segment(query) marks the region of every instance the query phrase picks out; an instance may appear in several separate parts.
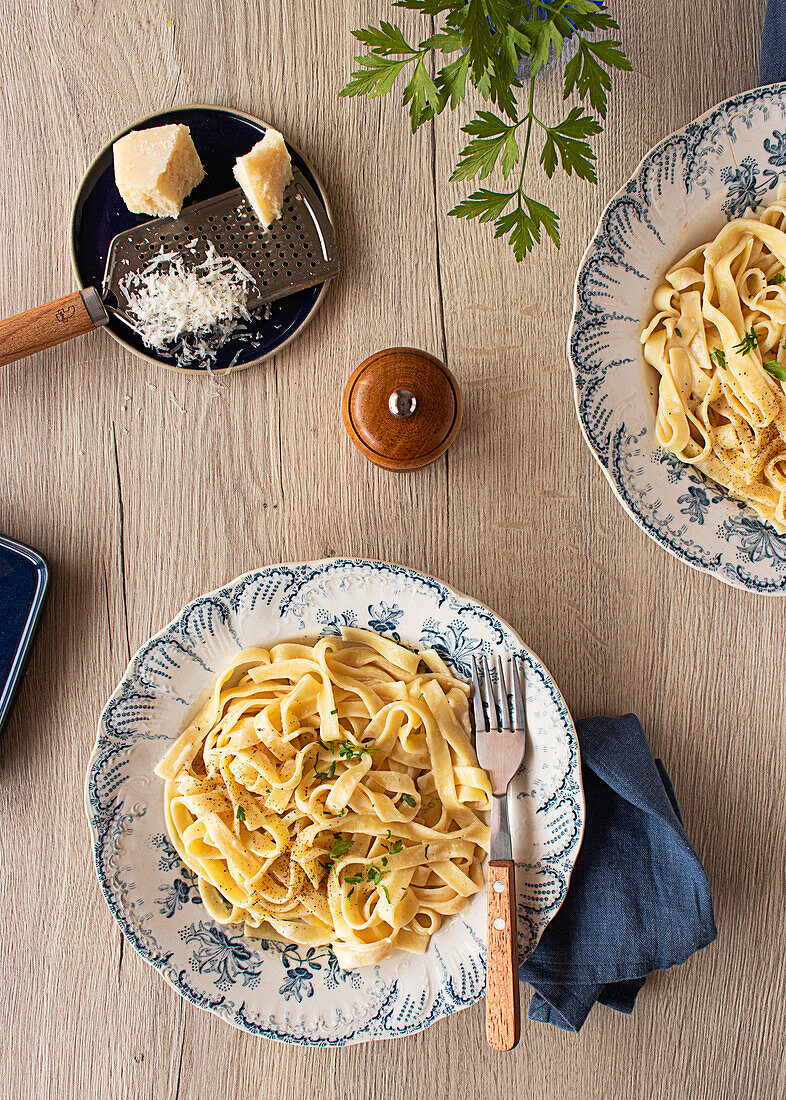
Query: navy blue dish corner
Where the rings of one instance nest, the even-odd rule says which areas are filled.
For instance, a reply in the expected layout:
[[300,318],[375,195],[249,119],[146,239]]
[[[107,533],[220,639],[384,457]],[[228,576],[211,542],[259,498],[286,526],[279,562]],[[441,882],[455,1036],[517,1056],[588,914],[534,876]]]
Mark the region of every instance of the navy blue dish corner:
[[[206,173],[204,180],[188,197],[186,206],[215,196],[237,187],[232,171],[236,158],[247,153],[264,135],[266,127],[262,121],[233,110],[208,106],[191,106],[163,111],[131,125],[113,140],[132,130],[180,122],[188,126]],[[110,242],[115,235],[148,220],[150,216],[132,214],[126,207],[115,185],[111,142],[100,154],[88,170],[76,198],[71,227],[72,258],[80,285],[101,288]],[[211,369],[219,371],[234,362],[237,369],[259,362],[291,339],[312,317],[324,293],[325,283],[295,293],[271,303],[269,309],[256,310],[246,327],[252,331],[252,339],[244,342],[228,341],[219,351]],[[108,329],[125,346],[144,358],[174,369],[185,369],[147,347],[132,330],[110,314]],[[303,173],[330,214],[320,182],[295,148],[288,145],[293,164]]]
[[46,562],[38,553],[21,544],[0,536],[0,730],[9,712],[15,691],[18,686],[37,626],[48,586],[49,571]]

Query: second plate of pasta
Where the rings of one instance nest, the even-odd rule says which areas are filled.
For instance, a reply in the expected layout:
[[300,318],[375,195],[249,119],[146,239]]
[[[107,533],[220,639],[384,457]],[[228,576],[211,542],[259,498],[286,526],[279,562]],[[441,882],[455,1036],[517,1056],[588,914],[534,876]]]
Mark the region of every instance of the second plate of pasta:
[[578,270],[569,352],[574,378],[576,408],[584,436],[626,511],[653,540],[685,563],[742,589],[770,595],[786,595],[786,357],[785,208],[779,194],[786,180],[786,85],[778,84],[735,95],[657,145],[609,203]]
[[517,878],[520,953],[526,957],[563,900],[581,840],[584,818],[578,745],[570,714],[548,672],[510,627],[480,604],[421,574],[380,562],[331,560],[264,567],[194,601],[137,653],[103,712],[85,789],[98,880],[112,914],[129,941],[186,1000],[255,1035],[309,1045],[335,1045],[409,1034],[477,1001],[485,990],[485,877],[488,783],[475,757],[467,711],[471,655],[508,649],[522,654],[530,744],[509,800]]

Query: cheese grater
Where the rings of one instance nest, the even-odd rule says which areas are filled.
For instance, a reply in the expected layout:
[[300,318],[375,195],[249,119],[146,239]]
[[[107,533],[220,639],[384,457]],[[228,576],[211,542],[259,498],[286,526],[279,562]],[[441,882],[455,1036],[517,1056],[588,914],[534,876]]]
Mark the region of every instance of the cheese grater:
[[338,273],[339,266],[333,229],[324,207],[301,172],[293,168],[293,177],[284,194],[282,215],[266,230],[258,220],[240,187],[184,209],[179,217],[155,219],[117,235],[110,244],[102,290],[104,304],[133,329],[136,325],[124,308],[125,299],[119,282],[131,273],[140,272],[163,251],[183,252],[190,267],[203,263],[211,244],[217,254],[236,259],[254,279],[248,289],[247,304],[249,310],[324,281]]
[[0,322],[0,366],[83,334],[108,322],[108,310],[136,333],[137,327],[125,308],[126,299],[119,283],[128,275],[140,272],[162,252],[181,252],[190,267],[204,262],[211,244],[217,254],[238,260],[253,278],[246,297],[249,310],[323,282],[337,274],[340,268],[332,224],[324,206],[302,173],[293,166],[293,177],[284,194],[282,216],[264,230],[239,187],[186,208],[178,218],[158,218],[116,235],[110,243],[101,292],[92,286]]

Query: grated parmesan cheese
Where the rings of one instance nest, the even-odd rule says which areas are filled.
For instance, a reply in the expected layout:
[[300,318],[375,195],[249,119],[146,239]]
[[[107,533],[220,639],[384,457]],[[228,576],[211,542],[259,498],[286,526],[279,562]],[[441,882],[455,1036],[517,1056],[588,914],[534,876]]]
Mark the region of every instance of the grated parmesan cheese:
[[218,350],[232,338],[249,338],[250,334],[240,322],[250,318],[247,303],[248,289],[254,278],[235,258],[218,255],[210,244],[204,262],[188,267],[179,252],[162,250],[138,273],[132,272],[122,278],[120,287],[127,301],[127,311],[145,345],[177,360],[183,366],[207,366],[215,360]]

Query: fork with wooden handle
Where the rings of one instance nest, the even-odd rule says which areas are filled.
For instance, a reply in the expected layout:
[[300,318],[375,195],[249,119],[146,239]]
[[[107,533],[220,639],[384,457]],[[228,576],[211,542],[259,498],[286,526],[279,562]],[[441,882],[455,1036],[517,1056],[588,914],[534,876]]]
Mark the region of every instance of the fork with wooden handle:
[[493,684],[487,660],[484,655],[480,661],[473,657],[473,709],[478,761],[490,776],[492,792],[491,836],[487,896],[487,952],[486,1031],[489,1044],[498,1051],[511,1050],[519,1041],[520,1025],[515,873],[507,806],[507,792],[509,784],[521,765],[525,751],[526,715],[521,689],[520,670],[515,656],[508,657],[509,675],[507,682],[503,660],[497,656],[497,688]]

